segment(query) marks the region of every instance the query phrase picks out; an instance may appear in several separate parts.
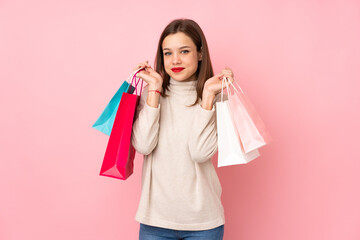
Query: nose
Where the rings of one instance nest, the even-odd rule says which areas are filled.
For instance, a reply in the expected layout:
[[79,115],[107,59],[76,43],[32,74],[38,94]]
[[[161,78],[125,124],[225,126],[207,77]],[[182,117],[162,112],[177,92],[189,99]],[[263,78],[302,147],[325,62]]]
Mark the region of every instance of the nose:
[[173,65],[176,65],[181,63],[181,60],[179,54],[175,53],[173,55],[172,61]]

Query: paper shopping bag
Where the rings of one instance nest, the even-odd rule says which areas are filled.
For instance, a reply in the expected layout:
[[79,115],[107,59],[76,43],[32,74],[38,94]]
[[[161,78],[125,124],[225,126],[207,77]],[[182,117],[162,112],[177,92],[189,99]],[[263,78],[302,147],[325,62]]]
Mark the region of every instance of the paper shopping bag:
[[[134,117],[136,110],[140,97],[136,94],[131,94],[124,92],[122,95],[117,112],[115,118],[114,123],[109,139],[105,154],[100,172],[100,175],[125,180],[133,173],[133,169],[134,165],[133,163],[135,156],[135,150],[131,143],[131,136]],[[140,94],[141,92],[143,83],[141,83],[141,87]]]
[[249,99],[239,86],[237,85],[239,89],[238,89],[230,82],[228,82],[233,89],[235,94],[228,94],[228,104],[229,110],[231,114],[233,124],[234,124],[241,141],[243,148],[245,153],[248,153],[265,145],[272,141],[270,134],[266,128],[264,123],[257,112]]
[[121,86],[112,98],[92,127],[110,136],[110,135],[118,108],[121,98],[124,92],[133,93],[135,89],[134,87],[130,85],[127,81],[124,81]]
[[[237,135],[235,127],[233,124],[229,111],[227,100],[223,101],[223,96],[221,96],[221,102],[216,102],[217,131],[218,137],[218,167],[240,164],[245,164],[251,161],[260,156],[259,150],[255,150],[248,153],[244,153],[242,148],[240,139]],[[223,94],[223,91],[220,93]]]

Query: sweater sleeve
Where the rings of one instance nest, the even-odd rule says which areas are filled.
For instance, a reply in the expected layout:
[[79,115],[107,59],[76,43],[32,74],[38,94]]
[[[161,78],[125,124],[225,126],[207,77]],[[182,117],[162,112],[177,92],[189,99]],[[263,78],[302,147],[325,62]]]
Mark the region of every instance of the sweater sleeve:
[[144,155],[149,155],[157,145],[159,132],[160,107],[160,105],[156,108],[149,106],[146,101],[147,97],[147,90],[148,86],[145,86],[137,107],[136,111],[133,125],[131,138],[131,142],[136,151]]
[[217,150],[217,137],[216,114],[216,102],[220,100],[220,94],[217,94],[214,100],[213,106],[211,110],[207,110],[202,108],[200,104],[196,105],[196,112],[195,114],[191,132],[192,132],[192,136],[189,139],[188,145],[190,154],[193,161],[200,163],[210,160]]

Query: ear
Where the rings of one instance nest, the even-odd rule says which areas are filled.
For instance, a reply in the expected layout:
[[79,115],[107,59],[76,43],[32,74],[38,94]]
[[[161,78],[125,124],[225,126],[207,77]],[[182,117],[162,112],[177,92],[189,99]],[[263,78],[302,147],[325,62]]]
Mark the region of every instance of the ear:
[[202,61],[202,46],[200,49],[200,52],[198,52],[198,57],[199,61]]

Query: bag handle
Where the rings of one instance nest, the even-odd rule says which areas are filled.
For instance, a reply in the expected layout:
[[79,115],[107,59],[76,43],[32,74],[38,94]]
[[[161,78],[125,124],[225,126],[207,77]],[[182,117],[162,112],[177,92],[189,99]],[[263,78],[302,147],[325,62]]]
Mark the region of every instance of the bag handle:
[[228,82],[229,82],[228,78],[224,77],[225,79],[226,89],[229,97],[230,94],[231,96],[231,93]]
[[223,102],[223,87],[225,79],[225,77],[222,78],[221,92],[221,102]]
[[[237,93],[239,93],[238,89],[235,87],[231,81],[228,81],[233,88],[236,92]],[[243,91],[236,81],[234,81],[235,83],[242,93],[243,95],[244,93]]]
[[[139,72],[145,69],[143,68],[145,67],[137,69],[136,70],[132,72],[126,80],[129,84],[127,87],[126,91],[127,93],[129,89],[133,82],[134,75],[135,75]],[[137,86],[136,80],[135,83]],[[131,82],[130,80],[131,78]]]
[[223,95],[224,81],[225,83],[228,96],[231,95],[231,91],[230,93],[228,82],[230,81],[224,76],[223,75],[222,81],[221,96],[221,102],[223,102]]
[[[143,68],[140,68],[134,71],[130,76],[131,77],[132,75],[132,79],[130,85],[132,85],[134,81],[135,87],[135,91],[136,95],[138,94],[137,91],[137,87],[140,80],[141,80],[141,84],[140,95],[141,96],[143,85],[143,80],[139,78],[138,77],[138,81],[136,81],[137,77],[136,79],[136,74],[141,71],[145,70],[144,66]],[[135,78],[135,82],[134,80]]]
[[[231,95],[231,90],[230,92],[229,86],[230,86],[233,88],[236,93],[239,93],[239,89],[238,91],[239,88],[242,94],[244,94],[244,93],[242,89],[236,81],[234,81],[236,85],[236,86],[230,81],[229,81],[227,77],[223,76],[222,81],[221,98],[221,102],[223,102],[223,91],[224,81],[225,83],[228,95]],[[230,85],[228,84],[230,83]],[[237,88],[238,86],[238,89]]]

